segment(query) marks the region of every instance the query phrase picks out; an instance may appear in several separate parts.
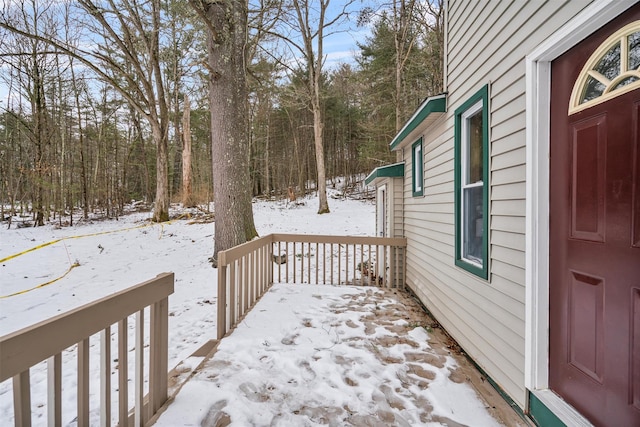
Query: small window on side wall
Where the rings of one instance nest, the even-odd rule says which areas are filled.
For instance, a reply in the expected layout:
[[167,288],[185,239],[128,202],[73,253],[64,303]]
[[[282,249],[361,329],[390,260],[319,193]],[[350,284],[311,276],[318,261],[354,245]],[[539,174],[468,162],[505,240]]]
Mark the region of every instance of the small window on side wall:
[[455,197],[456,265],[484,279],[488,279],[488,184],[489,168],[488,161],[489,157],[488,116],[488,86],[486,85],[455,111]]
[[420,139],[412,144],[412,173],[413,177],[412,184],[412,192],[414,197],[423,196],[423,156],[422,139]]

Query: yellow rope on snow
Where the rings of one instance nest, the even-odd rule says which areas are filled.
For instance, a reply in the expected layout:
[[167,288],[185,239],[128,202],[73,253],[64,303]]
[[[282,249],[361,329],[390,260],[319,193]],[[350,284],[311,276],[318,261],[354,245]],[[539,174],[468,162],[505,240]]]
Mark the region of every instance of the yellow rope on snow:
[[6,261],[17,257],[33,251],[53,244],[59,242],[65,238],[61,238],[34,247],[21,252],[13,255],[11,255],[2,259],[0,259],[0,263],[1,263]]
[[[65,237],[48,242],[31,248],[13,255],[0,259],[0,263],[4,262],[17,257],[41,248],[57,243],[64,240],[82,238],[86,237],[90,237],[107,234],[118,232],[125,231],[147,227],[154,225],[154,222],[149,224],[145,224],[133,227],[130,227],[122,229],[93,233],[76,236],[71,236]],[[171,223],[171,221],[167,221],[167,223]],[[160,223],[161,227],[164,223]]]
[[0,299],[3,299],[22,294],[24,294],[33,290],[44,287],[57,281],[63,278],[74,268],[79,266],[80,265],[77,261],[70,266],[64,274],[60,276],[45,283],[36,286],[32,288],[20,291],[7,295],[2,295],[1,294]]
[[[149,223],[138,226],[115,230],[93,233],[76,236],[71,236],[58,239],[39,245],[13,255],[0,259],[0,263],[4,262],[17,257],[44,247],[46,247],[65,240],[89,237],[136,229],[142,228],[154,225],[154,223]],[[78,262],[74,262],[64,274],[57,278],[29,289],[20,291],[7,295],[0,295],[0,299],[3,299],[29,292],[36,289],[44,287],[57,281],[63,278],[74,268],[80,265]],[[164,231],[164,223],[160,223],[161,228],[159,238],[160,239]],[[171,224],[172,221],[166,221],[165,223]]]

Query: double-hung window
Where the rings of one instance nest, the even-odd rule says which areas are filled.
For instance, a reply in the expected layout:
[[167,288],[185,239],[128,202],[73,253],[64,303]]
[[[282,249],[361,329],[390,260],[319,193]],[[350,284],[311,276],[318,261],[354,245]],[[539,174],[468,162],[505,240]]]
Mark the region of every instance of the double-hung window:
[[488,178],[489,174],[488,161],[489,157],[488,124],[488,86],[485,86],[455,111],[455,166],[456,264],[464,269],[485,279],[488,277]]
[[424,169],[423,155],[422,138],[421,138],[412,144],[412,172],[413,176],[412,185],[412,192],[414,197],[423,196],[423,167]]

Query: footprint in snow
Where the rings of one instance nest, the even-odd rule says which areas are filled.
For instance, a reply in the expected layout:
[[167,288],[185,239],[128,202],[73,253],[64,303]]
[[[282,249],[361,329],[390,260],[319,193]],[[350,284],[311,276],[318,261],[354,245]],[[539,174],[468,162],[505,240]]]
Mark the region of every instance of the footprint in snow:
[[282,338],[281,343],[285,345],[295,345],[296,343],[295,341],[299,334],[295,333],[291,334],[290,334]]
[[268,396],[260,392],[260,391],[254,384],[247,382],[240,384],[239,388],[245,397],[251,401],[256,402],[264,402],[268,400]]
[[306,381],[310,381],[314,380],[317,376],[315,372],[311,367],[308,361],[304,360],[300,362],[299,361],[298,366],[302,369],[301,374],[302,378]]

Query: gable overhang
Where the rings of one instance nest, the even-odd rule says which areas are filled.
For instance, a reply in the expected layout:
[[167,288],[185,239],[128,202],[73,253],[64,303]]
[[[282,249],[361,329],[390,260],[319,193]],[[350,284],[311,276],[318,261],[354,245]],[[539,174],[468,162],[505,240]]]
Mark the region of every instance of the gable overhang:
[[365,184],[368,185],[376,182],[383,178],[404,177],[404,162],[394,164],[382,166],[375,168],[365,179]]
[[446,112],[447,104],[447,94],[443,93],[432,97],[428,97],[419,107],[409,120],[405,124],[403,127],[393,139],[390,144],[390,148],[392,151],[401,147],[406,138],[419,126],[427,128],[432,124]]

